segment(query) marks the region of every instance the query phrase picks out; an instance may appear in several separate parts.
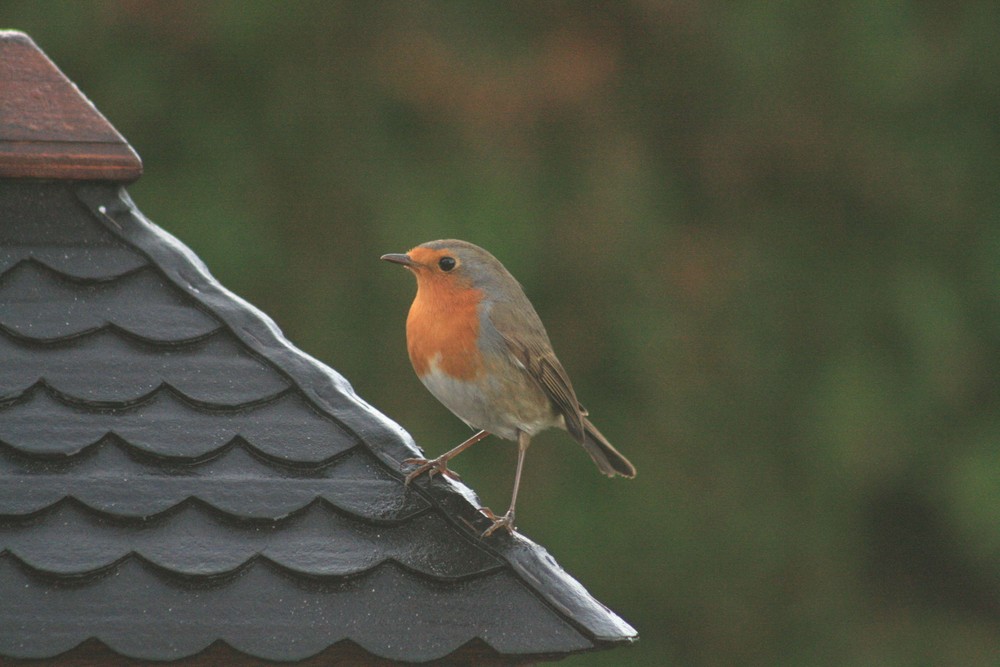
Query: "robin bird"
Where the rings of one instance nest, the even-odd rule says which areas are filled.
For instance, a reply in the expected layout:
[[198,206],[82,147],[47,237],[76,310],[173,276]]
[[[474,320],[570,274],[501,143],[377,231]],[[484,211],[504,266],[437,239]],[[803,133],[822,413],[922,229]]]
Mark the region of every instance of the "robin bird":
[[578,401],[568,377],[555,355],[544,326],[519,283],[495,257],[480,247],[461,240],[440,240],[421,244],[405,254],[385,254],[380,259],[402,265],[416,275],[417,291],[406,321],[407,345],[410,360],[419,379],[438,400],[478,433],[436,459],[407,459],[403,465],[417,465],[406,477],[406,485],[424,473],[459,478],[447,465],[452,458],[490,434],[518,442],[518,456],[510,508],[500,517],[487,508],[480,509],[494,524],[483,533],[484,538],[502,527],[513,533],[516,501],[526,452],[533,435],[552,426],[564,429],[582,445],[601,471],[608,476],[635,477],[635,467],[617,451],[587,418],[588,413]]

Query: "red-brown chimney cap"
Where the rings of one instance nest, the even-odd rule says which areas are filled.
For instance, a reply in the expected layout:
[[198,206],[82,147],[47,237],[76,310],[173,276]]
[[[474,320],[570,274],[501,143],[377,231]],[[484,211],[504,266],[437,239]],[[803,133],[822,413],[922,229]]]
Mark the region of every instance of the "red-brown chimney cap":
[[25,33],[17,31],[0,31],[0,178],[16,178],[96,180],[132,182],[142,175],[142,163],[135,151],[94,106]]

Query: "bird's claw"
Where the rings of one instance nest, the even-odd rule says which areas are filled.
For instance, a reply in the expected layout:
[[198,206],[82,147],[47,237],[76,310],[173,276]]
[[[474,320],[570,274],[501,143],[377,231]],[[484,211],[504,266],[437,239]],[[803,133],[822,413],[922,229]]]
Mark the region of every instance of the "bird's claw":
[[500,528],[504,528],[511,534],[515,531],[514,520],[514,513],[513,509],[509,509],[504,515],[498,516],[489,508],[484,507],[479,510],[494,523],[481,534],[481,538],[487,538]]
[[422,458],[409,458],[402,461],[403,465],[416,465],[417,467],[406,475],[404,483],[407,487],[414,479],[427,472],[429,479],[435,474],[440,474],[451,479],[458,481],[461,479],[459,475],[447,467],[447,460],[443,457],[429,460]]

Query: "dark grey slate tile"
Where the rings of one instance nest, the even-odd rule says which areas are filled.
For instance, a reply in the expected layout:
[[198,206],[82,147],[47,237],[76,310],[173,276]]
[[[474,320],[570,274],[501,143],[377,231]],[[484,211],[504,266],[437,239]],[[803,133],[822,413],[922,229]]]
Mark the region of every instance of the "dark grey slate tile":
[[19,265],[31,261],[41,264],[60,274],[73,279],[86,280],[109,280],[135,271],[147,264],[147,259],[125,248],[107,247],[82,248],[42,246],[0,246],[0,276]]
[[300,578],[259,560],[227,577],[178,577],[132,557],[95,576],[63,580],[58,595],[53,595],[51,577],[34,573],[9,554],[0,556],[0,599],[18,599],[18,605],[0,605],[0,655],[30,658],[49,657],[65,651],[93,636],[120,654],[150,660],[170,660],[192,655],[221,638],[237,650],[263,659],[294,660],[314,655],[337,641],[348,639],[379,656],[396,660],[423,661],[444,657],[476,637],[502,653],[515,654],[565,652],[589,649],[594,645],[538,598],[521,580],[505,570],[448,583],[429,580],[389,563],[357,578]]
[[229,446],[215,457],[198,461],[169,459],[145,455],[114,439],[109,439],[71,457],[43,457],[20,454],[8,447],[0,448],[0,516],[20,516],[37,513],[69,497],[98,512],[123,517],[154,517],[194,498],[228,515],[252,519],[277,519],[300,510],[318,500],[325,501],[342,512],[377,523],[400,522],[424,510],[428,505],[421,495],[405,488],[398,476],[389,473],[381,463],[360,446],[324,466],[289,466],[252,455],[244,445]]
[[219,329],[222,324],[194,306],[152,268],[145,267],[111,280],[97,281],[69,280],[36,261],[28,261],[18,264],[0,277],[0,327],[19,337],[46,341],[75,336],[110,326],[116,327],[136,337],[155,342],[184,342],[203,337]]
[[268,400],[291,386],[287,379],[222,331],[196,342],[177,345],[148,343],[129,338],[113,330],[106,329],[69,340],[46,343],[15,338],[0,331],[0,359],[4,359],[4,371],[0,376],[0,401],[15,397],[42,380],[59,393],[82,402],[99,403],[125,403],[139,400],[166,384],[193,401],[216,405],[237,405]]
[[165,457],[203,458],[239,437],[251,447],[270,457],[291,462],[318,463],[337,456],[361,442],[327,415],[321,413],[297,392],[288,390],[266,402],[244,406],[211,408],[186,401],[169,388],[158,389],[140,402],[117,407],[64,400],[45,385],[35,385],[16,400],[0,406],[0,441],[24,453],[72,455],[113,433],[135,448]]
[[151,519],[118,519],[89,510],[76,503],[63,502],[36,516],[0,519],[0,551],[7,550],[31,568],[58,576],[79,576],[103,570],[133,553],[164,570],[186,575],[220,575],[233,572],[257,558],[265,558],[295,574],[310,576],[349,576],[362,574],[390,560],[418,574],[444,581],[480,575],[502,567],[503,563],[449,525],[438,513],[429,512],[395,525],[380,525],[343,515],[325,504],[315,503],[283,519],[248,521],[227,516],[199,504],[187,504]]

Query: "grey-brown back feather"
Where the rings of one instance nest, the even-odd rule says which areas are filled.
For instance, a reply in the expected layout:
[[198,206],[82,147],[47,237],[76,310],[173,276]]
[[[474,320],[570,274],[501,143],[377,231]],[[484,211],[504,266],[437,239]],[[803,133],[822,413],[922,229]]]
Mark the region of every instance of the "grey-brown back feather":
[[576,439],[582,443],[584,439],[584,410],[577,399],[567,374],[555,355],[543,326],[530,303],[524,296],[521,304],[505,303],[494,303],[489,311],[491,321],[506,343],[509,351],[521,364],[529,375],[542,389],[563,416],[567,431]]
[[632,463],[612,446],[599,430],[586,417],[588,413],[578,401],[567,374],[555,356],[546,333],[537,315],[525,298],[525,303],[517,308],[523,325],[526,312],[531,324],[517,327],[518,333],[514,333],[512,305],[493,304],[490,319],[507,344],[509,350],[538,384],[564,417],[567,431],[581,444],[601,471],[608,476],[620,475],[630,478],[635,477],[636,470]]

